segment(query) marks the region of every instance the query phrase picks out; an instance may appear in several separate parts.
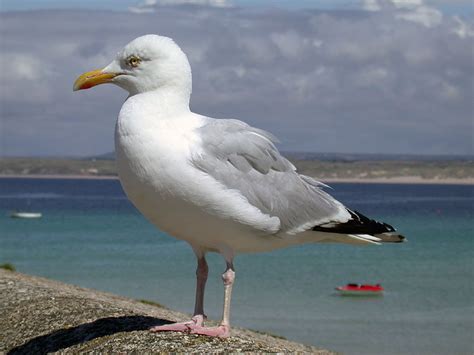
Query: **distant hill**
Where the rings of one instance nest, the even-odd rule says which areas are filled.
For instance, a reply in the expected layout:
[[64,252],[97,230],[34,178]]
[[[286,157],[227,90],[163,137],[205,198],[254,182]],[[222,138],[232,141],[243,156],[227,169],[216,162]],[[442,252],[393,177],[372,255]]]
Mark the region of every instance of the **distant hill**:
[[[311,176],[323,181],[338,179],[353,179],[371,181],[375,179],[384,180],[397,178],[406,181],[428,181],[437,182],[450,180],[455,183],[467,183],[474,184],[474,161],[465,157],[440,160],[436,160],[432,157],[419,160],[413,155],[404,160],[399,156],[377,156],[334,154],[313,154],[306,155],[302,153],[288,155],[301,174]],[[0,176],[54,175],[65,176],[117,176],[115,160],[113,160],[114,154],[109,153],[91,158],[78,159],[54,158],[0,158]]]
[[[449,161],[474,161],[474,155],[427,155],[405,154],[366,154],[344,153],[327,153],[305,152],[301,152],[283,151],[282,154],[291,160],[315,161],[313,160],[321,161],[344,162],[367,161]],[[100,155],[83,158],[87,160],[115,160],[115,152],[109,152]]]
[[102,154],[96,156],[92,156],[83,158],[85,160],[115,160],[115,152],[110,152]]

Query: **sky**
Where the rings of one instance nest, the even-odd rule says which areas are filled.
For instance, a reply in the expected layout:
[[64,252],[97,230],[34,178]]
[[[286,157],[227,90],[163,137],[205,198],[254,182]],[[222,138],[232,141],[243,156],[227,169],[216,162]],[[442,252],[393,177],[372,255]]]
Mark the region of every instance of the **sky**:
[[142,34],[155,33],[173,37],[188,56],[193,70],[193,92],[191,107],[193,111],[218,118],[238,118],[278,136],[280,149],[285,151],[404,154],[473,154],[474,88],[474,19],[471,1],[412,0],[272,1],[233,0],[144,0],[64,1],[52,0],[24,1],[0,0],[0,156],[92,156],[112,151],[115,119],[127,93],[112,85],[103,85],[89,90],[72,93],[72,83],[82,72],[106,66],[127,42]]
[[[0,0],[0,11],[21,11],[37,9],[96,9],[121,11],[125,11],[132,7],[142,4],[147,4],[146,0],[36,0]],[[231,4],[232,6],[247,7],[277,7],[291,9],[306,9],[311,8],[331,10],[349,9],[356,10],[362,8],[367,4],[374,3],[374,1],[354,0],[231,0],[219,1],[197,0],[186,0],[184,1],[189,3],[214,4]],[[474,10],[471,0],[424,0],[424,4],[434,7],[447,14],[451,14],[465,15],[472,14]],[[166,4],[179,3],[176,0],[148,0],[148,3]],[[415,4],[421,3],[420,1],[406,0],[398,0],[398,3]]]

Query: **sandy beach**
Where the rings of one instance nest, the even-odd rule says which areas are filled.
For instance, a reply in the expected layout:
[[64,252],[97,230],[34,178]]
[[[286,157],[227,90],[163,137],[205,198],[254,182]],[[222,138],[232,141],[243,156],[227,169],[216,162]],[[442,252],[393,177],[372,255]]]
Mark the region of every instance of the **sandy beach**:
[[434,179],[427,179],[417,176],[412,176],[408,177],[400,176],[401,177],[385,178],[365,178],[367,179],[359,178],[342,178],[322,179],[321,181],[325,183],[366,183],[389,184],[436,184],[469,185],[474,185],[474,178],[456,179],[457,178]]

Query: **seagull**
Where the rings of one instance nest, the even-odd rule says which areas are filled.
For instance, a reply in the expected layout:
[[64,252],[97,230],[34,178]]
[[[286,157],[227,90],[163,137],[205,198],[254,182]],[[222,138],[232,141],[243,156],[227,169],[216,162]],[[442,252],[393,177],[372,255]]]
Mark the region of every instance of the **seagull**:
[[[323,190],[327,186],[309,177],[298,173],[292,163],[280,154],[275,145],[276,139],[272,134],[235,119],[216,119],[192,112],[189,107],[192,85],[191,67],[186,55],[171,38],[151,34],[136,38],[125,46],[111,63],[104,68],[81,74],[74,83],[74,91],[86,89],[105,83],[112,83],[126,90],[129,94],[120,111],[115,128],[115,146],[118,174],[125,193],[135,206],[151,223],[172,236],[190,244],[197,258],[195,305],[193,317],[188,321],[152,327],[151,332],[174,331],[228,338],[230,334],[230,307],[232,290],[235,278],[234,259],[237,254],[263,252],[306,243],[330,242],[360,245],[403,241],[404,237],[388,224],[378,222],[346,207]],[[205,327],[204,296],[208,270],[206,256],[207,252],[217,252],[225,258],[226,268],[222,276],[224,287],[224,302],[222,319],[218,327]]]

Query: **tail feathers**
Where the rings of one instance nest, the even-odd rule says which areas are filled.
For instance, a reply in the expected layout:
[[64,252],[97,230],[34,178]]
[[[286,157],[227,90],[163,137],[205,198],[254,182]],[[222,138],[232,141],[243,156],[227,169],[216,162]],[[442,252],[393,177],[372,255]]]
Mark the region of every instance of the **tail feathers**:
[[352,211],[348,209],[347,211],[351,214],[351,218],[349,221],[342,223],[332,223],[316,226],[312,228],[313,231],[317,231],[327,233],[343,234],[351,238],[352,242],[365,244],[368,243],[378,244],[383,243],[397,243],[405,241],[405,237],[396,232],[396,230],[389,224],[376,221],[367,217],[356,211]]

